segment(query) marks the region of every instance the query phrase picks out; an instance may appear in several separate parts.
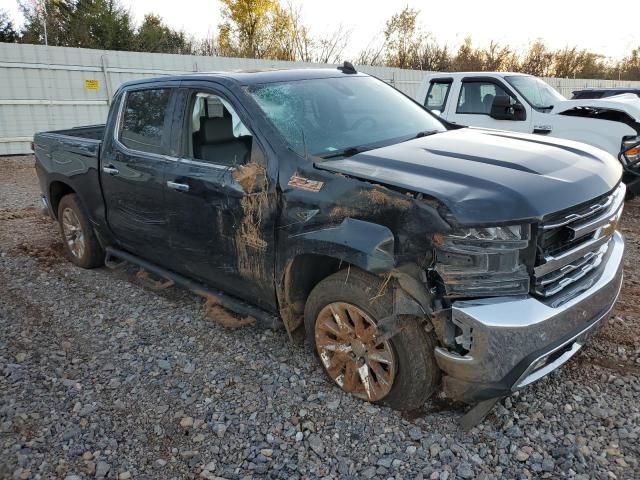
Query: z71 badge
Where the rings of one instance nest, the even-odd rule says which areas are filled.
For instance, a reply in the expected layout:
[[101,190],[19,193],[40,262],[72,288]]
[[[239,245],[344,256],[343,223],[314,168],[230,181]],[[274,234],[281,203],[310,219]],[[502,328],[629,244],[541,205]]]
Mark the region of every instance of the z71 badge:
[[293,175],[290,179],[288,183],[288,187],[296,188],[308,191],[319,192],[323,186],[325,182],[311,180],[297,175]]

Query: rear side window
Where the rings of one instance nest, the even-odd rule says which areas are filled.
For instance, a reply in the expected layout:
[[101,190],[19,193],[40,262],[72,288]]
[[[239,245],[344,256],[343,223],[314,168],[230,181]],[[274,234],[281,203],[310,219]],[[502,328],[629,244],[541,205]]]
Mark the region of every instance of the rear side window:
[[165,137],[167,112],[172,89],[150,89],[148,90],[132,91],[127,93],[118,138],[121,143],[132,150],[157,154],[166,154],[163,143],[163,137]]
[[449,92],[452,84],[451,81],[441,82],[434,81],[430,83],[429,89],[425,101],[425,105],[430,112],[436,110],[442,112],[443,112]]

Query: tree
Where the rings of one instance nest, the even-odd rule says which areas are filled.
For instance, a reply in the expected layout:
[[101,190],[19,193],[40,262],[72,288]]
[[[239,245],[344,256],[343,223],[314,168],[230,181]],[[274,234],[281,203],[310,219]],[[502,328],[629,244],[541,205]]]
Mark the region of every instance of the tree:
[[466,37],[463,43],[459,48],[453,60],[453,71],[482,71],[484,66],[483,52],[477,49],[473,46],[471,37]]
[[452,60],[448,46],[439,44],[428,34],[423,37],[418,49],[417,54],[418,65],[414,65],[413,68],[417,68],[428,71],[446,71],[452,69]]
[[640,80],[640,46],[632,51],[629,56],[626,57],[619,63],[617,71],[620,78],[626,80]]
[[[49,45],[60,46],[75,46],[72,39],[68,37],[67,27],[73,14],[75,7],[74,3],[69,0],[46,0],[42,1],[32,0],[20,0],[19,5],[25,19],[21,35],[21,42],[26,43],[44,44],[46,40]],[[46,22],[46,39],[45,36],[45,20]]]
[[193,41],[187,37],[184,31],[177,31],[172,29],[164,23],[160,17],[154,14],[146,14],[142,23],[136,32],[133,42],[133,50],[139,51],[159,53],[191,54],[193,50]]
[[367,47],[360,51],[354,62],[358,65],[369,65],[373,66],[378,65],[384,65],[384,59],[385,43],[378,40],[374,40],[369,43]]
[[548,50],[545,43],[541,39],[537,39],[530,47],[526,53],[520,67],[520,71],[523,73],[527,73],[536,76],[550,76],[553,72],[553,67],[554,53]]
[[483,65],[482,69],[486,71],[502,71],[510,69],[515,64],[517,64],[517,57],[513,51],[507,46],[500,45],[498,42],[491,41],[488,47],[481,51]]
[[0,42],[16,42],[19,38],[18,32],[16,31],[7,11],[3,10],[0,10]]
[[49,45],[120,50],[126,50],[131,49],[133,36],[133,23],[129,12],[116,0],[46,0],[42,2],[34,0],[24,0],[19,4],[25,18],[21,41],[25,43],[45,43],[45,20],[46,22],[46,40]]
[[289,14],[283,9],[278,0],[221,0],[222,8],[223,23],[219,25],[218,46],[220,53],[224,55],[254,58],[292,59],[293,47],[291,40],[292,20]]
[[291,59],[308,62],[325,63],[338,63],[343,60],[342,56],[348,42],[350,35],[350,31],[346,29],[340,24],[334,29],[318,37],[314,37],[311,33],[309,29],[303,22],[301,8],[295,8],[290,4],[288,8],[287,14],[291,22],[289,31],[290,39],[284,38],[282,41],[283,45],[287,45],[291,50]]
[[75,9],[70,17],[67,27],[69,42],[81,47],[114,50],[124,50],[131,49],[134,35],[134,28],[130,13],[114,0],[76,0]]
[[384,39],[386,51],[386,65],[402,68],[411,68],[416,61],[420,43],[420,33],[417,26],[417,18],[420,12],[407,6],[398,13],[392,16],[386,23],[384,31]]

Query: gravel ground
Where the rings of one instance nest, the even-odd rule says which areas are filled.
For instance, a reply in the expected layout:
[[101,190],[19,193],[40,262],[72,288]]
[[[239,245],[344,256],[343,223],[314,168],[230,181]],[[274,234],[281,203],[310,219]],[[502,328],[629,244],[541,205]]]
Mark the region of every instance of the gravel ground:
[[500,403],[482,424],[466,435],[455,425],[464,408],[437,397],[420,411],[407,416],[348,397],[329,383],[306,347],[292,345],[284,332],[261,331],[253,328],[226,329],[204,316],[200,298],[178,288],[159,292],[144,287],[131,271],[80,270],[63,258],[57,227],[38,212],[39,191],[31,157],[0,158],[0,371],[0,478],[287,478],[512,478],[640,478],[640,348],[638,308],[640,304],[640,201],[628,202],[622,226],[627,241],[626,280],[618,306],[588,347],[560,371]]

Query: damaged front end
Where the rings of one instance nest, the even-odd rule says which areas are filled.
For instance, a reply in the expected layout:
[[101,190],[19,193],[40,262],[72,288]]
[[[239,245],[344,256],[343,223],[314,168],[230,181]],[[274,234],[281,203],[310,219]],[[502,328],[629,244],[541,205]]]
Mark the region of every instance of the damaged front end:
[[491,400],[509,395],[513,391],[535,382],[568,361],[584,344],[587,338],[612,309],[621,287],[624,242],[615,228],[620,217],[625,193],[624,185],[620,185],[610,195],[539,224],[459,229],[450,234],[434,236],[436,254],[434,263],[429,272],[431,281],[443,299],[443,308],[431,317],[441,344],[435,351],[436,360],[443,373],[443,387],[448,396],[467,403],[483,405]]

